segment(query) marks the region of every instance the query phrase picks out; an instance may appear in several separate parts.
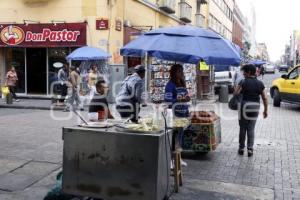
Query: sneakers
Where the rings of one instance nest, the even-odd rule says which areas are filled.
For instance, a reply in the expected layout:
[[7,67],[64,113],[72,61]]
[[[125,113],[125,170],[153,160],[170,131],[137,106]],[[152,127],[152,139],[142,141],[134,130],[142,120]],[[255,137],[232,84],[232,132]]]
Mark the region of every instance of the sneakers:
[[[248,157],[252,157],[253,155],[253,149],[249,148],[248,150],[247,148]],[[244,155],[244,149],[239,148],[238,153],[240,155]]]
[[20,100],[19,99],[15,99],[16,102],[20,102]]
[[248,149],[248,157],[252,157],[253,155],[253,149]]
[[181,165],[182,166],[187,167],[187,162],[186,162],[181,159],[180,161]]
[[244,149],[239,148],[238,153],[240,155],[244,155]]

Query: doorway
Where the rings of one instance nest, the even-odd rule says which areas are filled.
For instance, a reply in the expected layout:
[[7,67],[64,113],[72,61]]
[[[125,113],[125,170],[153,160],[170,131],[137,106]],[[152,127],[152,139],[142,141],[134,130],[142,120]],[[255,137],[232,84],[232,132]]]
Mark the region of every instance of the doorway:
[[27,93],[30,94],[46,94],[47,92],[47,55],[46,57],[47,52],[46,48],[27,48],[26,51],[27,71]]

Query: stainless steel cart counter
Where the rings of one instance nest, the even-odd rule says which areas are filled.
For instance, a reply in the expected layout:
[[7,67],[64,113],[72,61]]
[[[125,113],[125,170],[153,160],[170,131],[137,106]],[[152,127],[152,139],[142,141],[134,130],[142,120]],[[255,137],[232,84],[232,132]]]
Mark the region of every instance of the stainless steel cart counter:
[[170,172],[170,149],[168,141],[166,141],[164,132],[152,134],[130,133],[122,132],[115,128],[103,129],[96,129],[76,127],[71,127],[67,128],[63,128],[63,138],[64,142],[63,157],[63,193],[106,199],[104,200],[162,200],[167,193],[168,183]]

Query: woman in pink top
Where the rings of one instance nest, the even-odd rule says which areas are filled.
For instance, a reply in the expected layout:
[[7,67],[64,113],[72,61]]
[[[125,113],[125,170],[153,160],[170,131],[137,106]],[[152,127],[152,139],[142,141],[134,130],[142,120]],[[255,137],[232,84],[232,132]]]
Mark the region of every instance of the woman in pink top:
[[11,94],[16,101],[19,101],[15,92],[16,88],[16,84],[18,80],[17,74],[14,67],[12,66],[10,70],[7,72],[6,79],[6,84],[9,88]]

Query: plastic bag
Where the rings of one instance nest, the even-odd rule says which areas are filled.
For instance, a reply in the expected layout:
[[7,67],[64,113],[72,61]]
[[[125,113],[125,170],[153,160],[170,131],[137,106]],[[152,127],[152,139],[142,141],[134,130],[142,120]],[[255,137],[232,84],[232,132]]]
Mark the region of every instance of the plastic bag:
[[7,86],[3,86],[1,89],[3,95],[5,96],[10,93],[9,87]]

